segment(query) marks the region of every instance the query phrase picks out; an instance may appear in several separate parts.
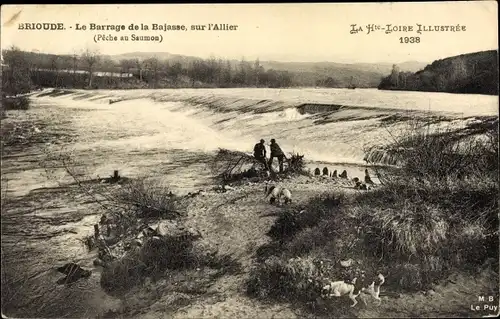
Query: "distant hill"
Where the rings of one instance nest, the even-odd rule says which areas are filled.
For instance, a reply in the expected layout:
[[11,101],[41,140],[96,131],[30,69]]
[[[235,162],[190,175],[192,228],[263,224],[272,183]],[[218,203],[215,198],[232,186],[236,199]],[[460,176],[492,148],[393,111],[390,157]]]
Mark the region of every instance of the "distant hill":
[[499,92],[498,87],[498,50],[489,50],[455,56],[435,61],[418,72],[403,72],[397,69],[392,70],[390,75],[384,78],[379,85],[379,89],[392,90],[426,91],[435,92],[466,93],[487,94],[498,95]]
[[[389,63],[355,63],[351,64],[330,62],[290,62],[268,61],[259,61],[260,65],[266,69],[270,69],[278,71],[287,71],[291,76],[295,84],[301,86],[322,86],[321,83],[325,83],[329,79],[333,79],[331,87],[346,87],[353,82],[352,84],[358,87],[377,87],[383,77],[390,73],[392,68],[393,64]],[[188,56],[173,54],[166,52],[132,52],[123,54],[108,56],[107,57],[115,62],[125,59],[135,59],[144,60],[155,57],[160,60],[165,60],[174,63],[178,62],[182,64],[186,64],[199,59],[193,56]],[[398,64],[401,70],[414,72],[424,67],[428,63],[413,61]],[[230,60],[231,67],[238,67],[241,61],[237,60]]]
[[193,61],[199,59],[199,58],[193,56],[189,56],[167,53],[169,52],[132,52],[128,53],[114,55],[108,55],[104,56],[115,62],[119,62],[120,60],[129,59],[133,59],[144,60],[155,57],[159,60],[163,60],[170,61],[174,63],[179,62],[183,63]]

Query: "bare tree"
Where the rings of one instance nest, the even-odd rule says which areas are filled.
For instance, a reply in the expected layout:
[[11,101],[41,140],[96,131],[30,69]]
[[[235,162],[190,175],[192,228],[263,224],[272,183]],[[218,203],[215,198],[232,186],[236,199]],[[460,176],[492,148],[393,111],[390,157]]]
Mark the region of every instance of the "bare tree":
[[60,56],[56,55],[51,55],[50,58],[50,67],[53,72],[55,72],[56,76],[55,82],[55,86],[58,87],[59,77],[59,70],[61,61],[60,60]]
[[152,73],[153,79],[153,88],[156,88],[158,80],[158,74],[159,62],[157,58],[155,57],[145,60],[144,63],[145,67]]
[[97,50],[91,50],[87,48],[83,53],[82,56],[82,60],[84,63],[86,67],[89,74],[89,82],[88,87],[91,88],[92,86],[92,82],[94,70],[95,65],[99,62],[100,58],[100,56]]
[[143,63],[143,62],[137,58],[135,60],[135,64],[139,72],[139,78],[141,82],[142,80]]
[[75,53],[72,57],[73,64],[72,65],[73,74],[77,73],[76,72],[78,58],[76,54]]
[[259,80],[262,67],[260,66],[260,62],[258,57],[255,61],[254,66],[254,83],[257,88],[259,85]]
[[391,83],[393,86],[398,87],[399,85],[399,67],[395,64],[393,64],[393,65],[390,78],[391,82]]

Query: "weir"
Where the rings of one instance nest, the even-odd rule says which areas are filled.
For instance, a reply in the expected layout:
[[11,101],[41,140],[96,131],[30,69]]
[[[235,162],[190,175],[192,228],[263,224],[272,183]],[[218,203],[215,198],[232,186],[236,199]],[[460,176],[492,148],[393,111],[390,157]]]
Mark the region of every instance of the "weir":
[[[87,125],[105,127],[108,133],[122,131],[126,127],[132,136],[123,136],[122,132],[116,140],[104,139],[98,143],[101,148],[130,148],[139,150],[139,154],[144,154],[152,149],[161,150],[181,149],[191,152],[210,152],[220,147],[249,153],[253,144],[261,138],[276,138],[286,152],[300,152],[305,155],[307,161],[321,161],[327,163],[344,163],[361,164],[365,161],[374,164],[400,166],[400,154],[395,150],[388,150],[381,147],[365,152],[366,147],[384,145],[408,126],[405,122],[411,121],[415,117],[435,116],[434,112],[427,115],[414,110],[409,117],[408,110],[385,107],[375,107],[359,106],[359,101],[353,101],[354,106],[337,103],[317,103],[312,97],[310,102],[303,102],[307,92],[295,100],[284,98],[285,93],[276,97],[276,93],[260,90],[244,90],[238,91],[214,90],[203,92],[184,90],[141,90],[137,91],[117,90],[56,90],[38,92],[32,97],[45,99],[45,103],[56,102],[63,107],[71,107],[104,110],[121,118],[120,125],[115,127],[112,121],[87,113],[87,123],[79,120],[79,126]],[[437,122],[450,120],[463,123],[464,117],[436,117]]]

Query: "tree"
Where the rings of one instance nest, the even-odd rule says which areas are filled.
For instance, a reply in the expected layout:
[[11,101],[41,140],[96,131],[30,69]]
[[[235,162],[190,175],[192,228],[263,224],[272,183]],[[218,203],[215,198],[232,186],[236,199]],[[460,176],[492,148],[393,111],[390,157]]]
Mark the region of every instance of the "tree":
[[134,67],[135,63],[135,61],[130,59],[121,59],[119,63],[121,70],[122,73],[127,73],[127,77],[130,72],[130,69]]
[[144,63],[145,68],[147,68],[149,74],[150,73],[152,75],[153,79],[153,88],[156,88],[157,86],[158,78],[158,74],[159,62],[157,58],[156,57],[152,57],[145,60]]
[[467,77],[468,73],[467,70],[467,66],[465,61],[463,58],[459,57],[452,60],[451,64],[452,72],[452,79],[453,81],[462,79]]
[[50,69],[55,72],[56,76],[55,82],[55,86],[58,87],[59,79],[59,70],[61,61],[60,56],[56,55],[51,55],[50,58]]
[[226,87],[227,86],[231,86],[232,84],[232,71],[231,64],[229,60],[227,60],[226,63],[226,65],[223,72],[223,80],[222,80]]
[[92,84],[94,69],[96,64],[100,61],[100,57],[97,50],[91,50],[87,48],[83,53],[82,56],[82,60],[85,66],[87,71],[89,74],[89,82],[88,87],[92,89]]
[[391,70],[390,80],[393,87],[398,87],[399,83],[399,69],[397,65],[395,64],[393,64],[392,71]]
[[468,74],[467,65],[463,57],[459,57],[452,60],[450,68],[451,68],[449,81],[453,90],[459,89],[463,86],[466,81],[468,77]]
[[[3,58],[7,68],[5,76],[3,79],[3,86],[2,91],[7,94],[11,95],[15,95],[29,92],[31,90],[32,84],[31,80],[30,63],[23,52],[18,48],[14,46],[4,51]],[[2,66],[2,77],[4,76],[3,72],[4,68]]]
[[75,53],[72,57],[72,63],[73,61],[72,66],[73,74],[77,73],[76,72],[76,71],[78,64],[77,65],[78,61],[78,57]]
[[175,84],[177,85],[179,77],[182,75],[182,66],[180,62],[177,62],[173,64],[168,71],[168,73],[173,79]]
[[142,69],[143,65],[142,61],[140,61],[137,57],[134,62],[139,72],[139,78],[141,82],[143,80],[142,75]]
[[258,58],[257,58],[254,64],[254,80],[255,86],[257,86],[258,87],[260,83],[260,79],[261,75],[264,71],[263,67],[260,64],[260,62]]

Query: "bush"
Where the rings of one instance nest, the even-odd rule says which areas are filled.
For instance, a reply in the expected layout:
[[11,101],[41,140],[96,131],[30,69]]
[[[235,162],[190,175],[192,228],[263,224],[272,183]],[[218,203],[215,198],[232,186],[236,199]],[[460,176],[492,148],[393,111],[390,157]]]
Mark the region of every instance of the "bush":
[[394,141],[396,142],[387,149],[397,150],[402,166],[390,174],[382,174],[383,187],[359,196],[356,200],[356,210],[366,233],[365,244],[375,256],[384,260],[389,265],[393,263],[393,278],[398,285],[408,289],[428,287],[431,283],[443,278],[451,271],[459,269],[464,270],[476,269],[489,258],[498,259],[498,119],[488,119],[473,123],[462,129],[439,129],[431,130],[429,125],[414,125]]
[[276,257],[271,257],[252,272],[247,283],[247,293],[254,297],[263,298],[284,298],[300,300],[312,300],[319,296],[321,291],[321,285],[317,278],[321,275],[317,265],[317,261],[311,258],[292,258],[286,261]]
[[266,174],[262,164],[256,160],[253,156],[247,155],[246,153],[224,149],[219,149],[215,156],[210,164],[210,168],[216,182],[224,185],[235,182],[240,181],[245,178],[260,178],[264,179],[267,178],[267,174]]
[[128,252],[125,256],[108,264],[103,270],[101,275],[100,282],[101,286],[106,292],[119,295],[125,292],[145,279],[145,272],[146,266],[141,259],[140,251],[139,247]]
[[167,270],[183,269],[197,267],[203,260],[192,253],[193,248],[193,244],[199,237],[195,235],[187,233],[181,234],[149,238],[144,243],[140,248],[135,248],[128,252],[121,258],[115,260],[105,267],[101,279],[101,286],[109,292],[120,293],[126,291],[142,281],[145,277],[160,274]]
[[139,180],[124,184],[120,189],[115,200],[118,204],[124,204],[131,208],[135,212],[137,217],[160,217],[168,219],[174,219],[182,215],[176,208],[176,198],[167,187],[159,186],[154,182],[144,179]]
[[169,269],[179,269],[199,266],[198,262],[191,253],[194,241],[199,238],[192,234],[184,234],[173,236],[169,235],[150,239],[145,242],[140,251],[140,255],[141,261],[147,266],[147,271],[152,273],[159,272]]
[[365,160],[381,160],[382,156],[391,157],[391,162],[399,165],[400,169],[383,175],[381,180],[384,184],[395,175],[406,178],[413,178],[418,182],[452,179],[461,179],[494,172],[498,172],[498,119],[484,118],[478,122],[474,122],[463,128],[454,128],[449,126],[444,128],[432,127],[430,122],[423,122],[419,120],[410,121],[407,127],[397,136],[393,136],[394,141],[391,145],[383,147],[373,146],[365,151],[370,155]]
[[330,194],[326,193],[310,199],[303,209],[298,209],[294,207],[283,212],[273,225],[268,233],[272,238],[280,240],[286,240],[293,236],[301,230],[306,228],[315,226],[323,219],[328,217],[337,215],[340,206],[344,198],[344,194]]
[[287,169],[286,167],[285,173],[304,175],[309,175],[309,173],[306,168],[305,160],[304,159],[304,155],[301,155],[297,153],[296,154],[292,154],[289,159]]

